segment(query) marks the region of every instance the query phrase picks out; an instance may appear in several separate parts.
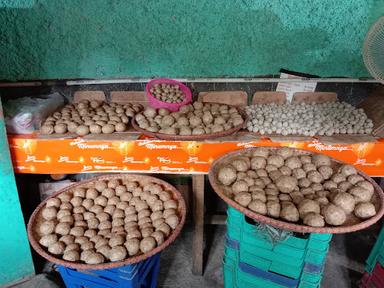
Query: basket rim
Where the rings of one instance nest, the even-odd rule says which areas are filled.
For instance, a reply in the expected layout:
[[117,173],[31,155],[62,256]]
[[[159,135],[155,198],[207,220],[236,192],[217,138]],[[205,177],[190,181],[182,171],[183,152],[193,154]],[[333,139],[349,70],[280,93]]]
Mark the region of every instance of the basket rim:
[[[375,192],[379,199],[380,205],[380,209],[378,210],[376,215],[357,224],[345,226],[335,226],[315,227],[298,224],[290,223],[283,220],[274,218],[256,213],[247,208],[242,206],[224,194],[223,191],[214,174],[215,167],[219,165],[229,158],[255,149],[259,147],[265,147],[271,149],[278,149],[281,147],[271,146],[256,146],[227,153],[213,161],[208,174],[209,181],[215,193],[225,202],[230,206],[238,210],[247,216],[259,222],[273,226],[284,230],[288,230],[293,232],[308,233],[316,233],[337,234],[353,232],[367,228],[377,222],[384,214],[384,195],[383,191],[378,184],[374,181],[365,173],[358,169],[357,168],[358,174],[368,181],[374,186]],[[293,148],[292,149],[310,154],[322,154],[302,149]],[[342,164],[346,163],[326,155],[333,161]]]
[[[134,129],[140,132],[144,135],[152,137],[163,140],[184,141],[190,141],[205,140],[217,138],[231,135],[235,133],[244,128],[249,120],[249,116],[245,113],[243,109],[235,106],[224,104],[226,105],[232,108],[232,107],[237,109],[242,117],[244,121],[243,123],[225,131],[207,134],[199,135],[170,135],[162,133],[148,131],[139,127],[134,116],[131,120],[131,124]],[[203,102],[210,104],[218,104],[222,105],[222,103],[210,102]]]
[[[99,270],[116,268],[140,262],[159,253],[170,245],[177,237],[180,233],[185,223],[186,213],[186,206],[185,201],[181,194],[174,186],[163,180],[151,176],[136,174],[125,173],[123,174],[111,174],[101,175],[72,184],[52,194],[39,204],[31,215],[27,225],[27,231],[29,240],[31,245],[38,254],[49,261],[58,265],[74,269],[83,270]],[[78,186],[79,186],[100,180],[119,179],[124,178],[133,178],[132,181],[139,181],[142,179],[150,180],[155,183],[163,185],[168,190],[172,192],[174,199],[178,201],[178,210],[180,214],[180,221],[176,228],[172,231],[170,235],[163,243],[152,250],[146,253],[124,259],[123,261],[110,262],[99,264],[87,264],[67,261],[56,257],[50,254],[43,248],[35,237],[34,233],[36,224],[37,217],[48,200],[60,194],[71,190]]]
[[[192,93],[190,89],[184,84],[183,83],[173,79],[169,78],[157,78],[150,80],[146,85],[145,90],[147,97],[151,97],[151,101],[157,102],[160,105],[166,105],[172,108],[178,108],[187,104],[191,103],[192,99]],[[151,88],[153,84],[157,84],[159,83],[172,84],[176,84],[180,86],[185,94],[185,100],[179,103],[170,103],[159,100],[153,96],[154,95],[150,92],[150,88]]]

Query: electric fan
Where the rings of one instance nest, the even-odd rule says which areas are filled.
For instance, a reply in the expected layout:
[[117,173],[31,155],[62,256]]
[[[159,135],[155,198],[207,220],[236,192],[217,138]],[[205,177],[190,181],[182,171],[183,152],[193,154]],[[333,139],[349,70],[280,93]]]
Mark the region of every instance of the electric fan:
[[364,43],[363,52],[363,57],[365,65],[368,70],[373,77],[377,80],[384,84],[384,15],[370,28],[367,35]]

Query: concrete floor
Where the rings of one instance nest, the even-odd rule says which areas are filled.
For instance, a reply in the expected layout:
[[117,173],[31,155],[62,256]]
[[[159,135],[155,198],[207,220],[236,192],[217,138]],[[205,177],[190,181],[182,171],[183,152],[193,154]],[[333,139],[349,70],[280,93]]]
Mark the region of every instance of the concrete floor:
[[[191,270],[192,248],[192,227],[187,226],[175,242],[162,253],[160,274],[158,281],[158,287],[182,287],[197,288],[208,287],[212,288],[223,287],[222,260],[223,254],[225,231],[225,226],[207,226],[206,253],[208,256],[206,262],[205,272],[203,277],[192,275]],[[334,235],[327,261],[324,276],[321,287],[330,288],[342,288],[357,287],[357,282],[361,279],[364,268],[364,263],[374,243],[380,226],[377,225],[362,232],[342,235]],[[60,279],[50,275],[41,274],[36,276],[28,282],[15,286],[18,288],[43,288],[64,287]]]

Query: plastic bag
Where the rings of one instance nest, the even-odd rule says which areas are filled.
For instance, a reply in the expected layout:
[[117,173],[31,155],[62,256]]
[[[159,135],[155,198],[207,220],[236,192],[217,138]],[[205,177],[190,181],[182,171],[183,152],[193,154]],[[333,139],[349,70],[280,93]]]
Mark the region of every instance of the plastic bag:
[[7,132],[13,134],[30,134],[39,129],[43,120],[59,108],[64,105],[64,97],[56,92],[48,95],[43,95],[36,97],[25,97],[9,100],[3,106],[4,109]]

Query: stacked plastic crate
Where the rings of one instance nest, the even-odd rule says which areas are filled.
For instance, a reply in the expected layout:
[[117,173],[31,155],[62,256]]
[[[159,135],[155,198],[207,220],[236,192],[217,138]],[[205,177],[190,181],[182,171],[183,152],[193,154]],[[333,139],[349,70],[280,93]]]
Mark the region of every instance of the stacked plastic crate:
[[284,240],[274,243],[262,232],[258,231],[254,222],[235,209],[228,207],[227,230],[227,236],[225,248],[223,271],[224,269],[224,282],[226,288],[256,287],[271,288],[299,287],[304,288],[320,287],[324,266],[332,234],[296,234],[286,237]]
[[379,288],[384,287],[384,226],[380,232],[377,240],[366,262],[365,272],[359,287],[363,288],[369,288],[367,287]]

